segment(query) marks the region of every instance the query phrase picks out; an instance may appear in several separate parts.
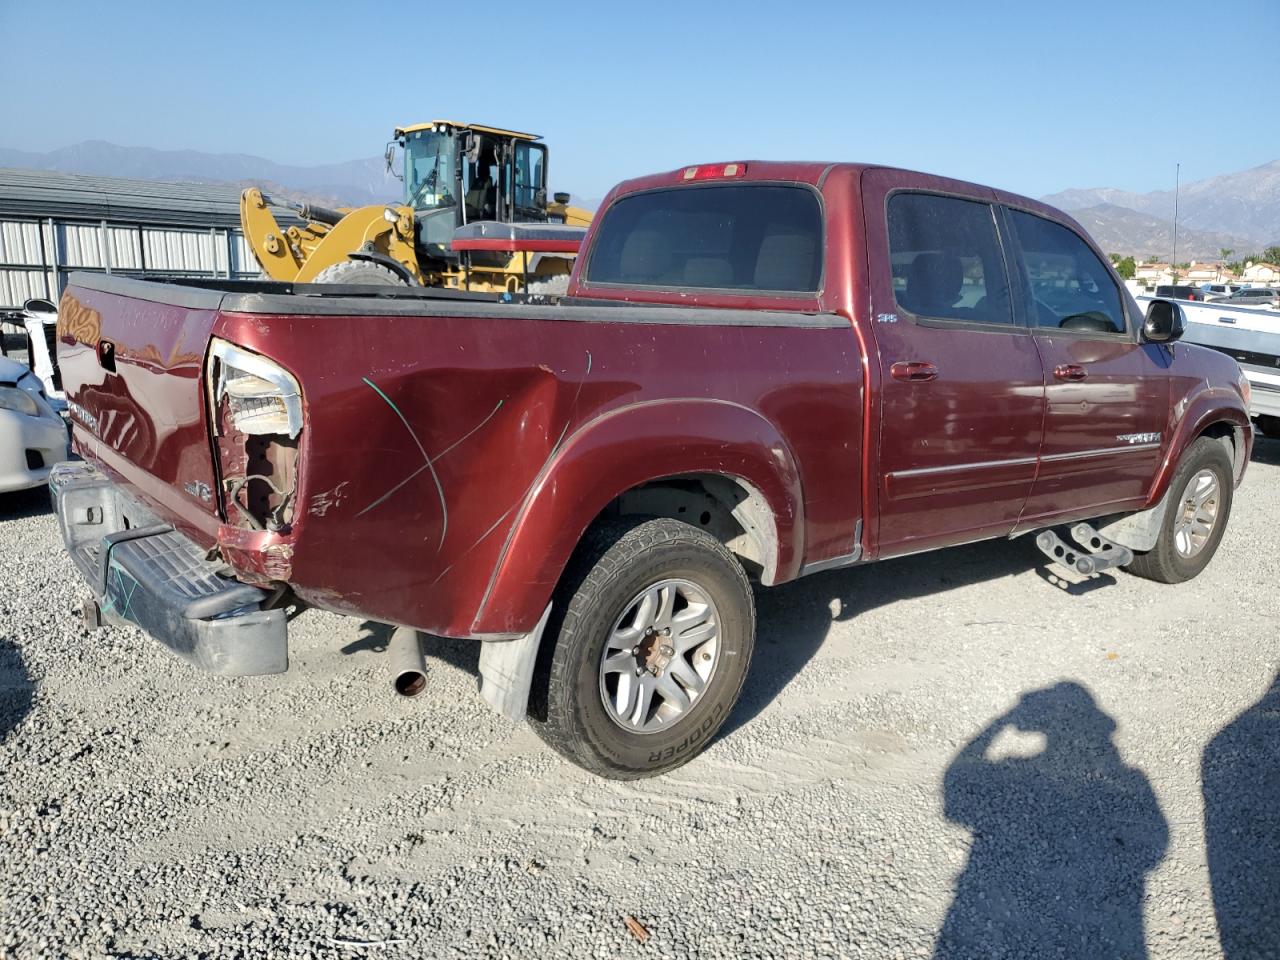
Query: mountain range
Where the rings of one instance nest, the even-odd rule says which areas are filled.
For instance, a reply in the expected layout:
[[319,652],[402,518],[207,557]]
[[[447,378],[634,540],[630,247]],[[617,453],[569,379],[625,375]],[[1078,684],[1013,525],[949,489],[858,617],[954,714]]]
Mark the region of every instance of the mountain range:
[[[16,167],[72,173],[184,182],[268,185],[276,191],[321,204],[355,206],[392,200],[400,196],[401,183],[387,171],[381,156],[316,166],[285,165],[252,155],[119,146],[105,141],[89,141],[42,153],[0,147],[0,167]],[[1218,258],[1220,249],[1231,249],[1237,257],[1280,243],[1280,159],[1252,169],[1185,183],[1178,192],[1178,261]],[[1133,192],[1107,187],[1064,190],[1041,199],[1074,215],[1107,252],[1167,258],[1173,254],[1173,191]],[[595,206],[576,197],[575,203]]]
[[[1280,243],[1280,159],[1255,168],[1183,184],[1178,192],[1178,260],[1218,258],[1220,249],[1228,248],[1238,257]],[[1169,257],[1172,253],[1172,225],[1174,209],[1174,190],[1137,193],[1110,188],[1069,189],[1044,197],[1044,201],[1065,210],[1075,216],[1108,252]]]
[[121,146],[104,141],[87,141],[44,153],[39,153],[0,147],[0,166],[83,174],[181,182],[276,185],[301,198],[322,203],[357,206],[397,199],[402,192],[400,181],[387,172],[382,156],[333,164],[303,166],[280,164],[257,156]]

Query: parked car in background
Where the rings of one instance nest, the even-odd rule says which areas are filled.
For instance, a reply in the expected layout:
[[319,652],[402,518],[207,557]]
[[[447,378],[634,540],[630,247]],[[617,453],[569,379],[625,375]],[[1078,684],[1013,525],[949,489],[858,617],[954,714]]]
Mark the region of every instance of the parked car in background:
[[[26,334],[20,345],[14,349],[21,352],[27,365],[43,385],[46,397],[58,412],[65,410],[65,397],[61,388],[61,381],[56,362],[56,336],[57,308],[49,299],[33,298],[26,301],[21,309],[0,311],[0,330],[5,325],[23,330]],[[0,353],[7,356],[12,345],[7,339],[0,338]]]
[[1156,298],[1163,298],[1203,302],[1204,294],[1199,287],[1188,285],[1161,285],[1156,287],[1155,292]]
[[[1205,304],[1190,304],[1182,308],[1187,324],[1183,341],[1211,348],[1234,358],[1249,383],[1249,413],[1258,430],[1270,438],[1280,438],[1280,317],[1253,304],[1248,306],[1223,299]],[[1138,303],[1145,306],[1152,300],[1140,296]]]
[[1242,285],[1238,284],[1202,284],[1201,288],[1206,300],[1212,300],[1218,298],[1229,296],[1239,290],[1244,289]]
[[1274,307],[1280,304],[1280,290],[1266,287],[1241,288],[1229,296],[1214,299],[1211,302],[1232,306],[1249,307]]
[[50,470],[55,464],[68,458],[68,433],[64,421],[52,406],[41,382],[29,367],[10,357],[0,357],[0,492],[8,492],[40,486],[47,482]]

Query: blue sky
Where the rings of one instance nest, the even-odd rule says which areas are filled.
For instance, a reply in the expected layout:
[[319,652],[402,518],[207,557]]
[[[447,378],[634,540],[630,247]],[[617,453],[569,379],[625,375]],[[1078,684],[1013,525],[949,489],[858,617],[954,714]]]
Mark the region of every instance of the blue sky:
[[[1109,186],[1140,190],[1170,187],[1179,160],[1184,182],[1280,159],[1276,74],[1280,59],[1280,0],[1136,3],[1113,0],[792,3],[624,2],[571,3],[285,2],[160,3],[0,0],[0,36],[4,37],[4,94],[0,98],[0,145],[43,151],[91,138],[144,146],[252,153],[287,163],[331,162],[379,154],[394,124],[443,117],[541,132],[551,145],[552,187],[598,199],[617,179],[700,161],[779,158],[869,160],[943,173],[1036,195],[1068,187]],[[1254,110],[1270,119],[1245,123]]]

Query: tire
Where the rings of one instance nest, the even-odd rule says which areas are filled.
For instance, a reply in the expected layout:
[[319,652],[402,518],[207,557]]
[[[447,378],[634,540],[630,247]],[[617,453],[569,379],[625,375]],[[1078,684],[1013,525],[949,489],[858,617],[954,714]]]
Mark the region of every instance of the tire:
[[538,278],[531,278],[525,292],[531,295],[540,295],[549,296],[562,295],[567,292],[569,280],[569,274],[560,274],[562,275],[549,276]]
[[[1227,525],[1233,498],[1233,465],[1227,450],[1219,440],[1200,436],[1186,451],[1171,480],[1169,504],[1154,549],[1136,555],[1126,569],[1137,576],[1165,583],[1179,583],[1197,576],[1208,564],[1217,550]],[[1207,533],[1195,534],[1196,529],[1203,530],[1203,523],[1187,527],[1185,521],[1198,514],[1193,503],[1200,497],[1208,497],[1209,476],[1216,487],[1212,494],[1212,521]],[[1207,510],[1211,500],[1207,499],[1203,502]]]
[[370,286],[405,286],[409,285],[395,271],[383,265],[369,261],[347,260],[327,267],[316,276],[313,283],[325,283]]
[[[661,774],[688,762],[715,736],[739,696],[754,646],[755,614],[752,590],[742,567],[720,542],[703,530],[675,520],[633,518],[628,522],[605,525],[591,532],[571,564],[553,602],[553,614],[535,678],[529,721],[544,741],[569,760],[597,775],[622,781]],[[644,622],[654,625],[642,633]]]
[[1265,436],[1272,439],[1280,439],[1280,416],[1268,415],[1263,415],[1256,418],[1256,424],[1259,431]]

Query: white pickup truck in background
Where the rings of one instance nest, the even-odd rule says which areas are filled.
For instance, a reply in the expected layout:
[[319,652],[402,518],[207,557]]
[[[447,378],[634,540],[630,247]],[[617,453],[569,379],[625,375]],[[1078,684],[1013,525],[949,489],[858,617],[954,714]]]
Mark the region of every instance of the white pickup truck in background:
[[[1187,322],[1183,340],[1220,351],[1236,359],[1251,384],[1250,415],[1261,432],[1268,437],[1280,437],[1280,309],[1228,306],[1221,302],[1204,303],[1178,300]],[[1149,297],[1138,297],[1139,303],[1144,306]]]

